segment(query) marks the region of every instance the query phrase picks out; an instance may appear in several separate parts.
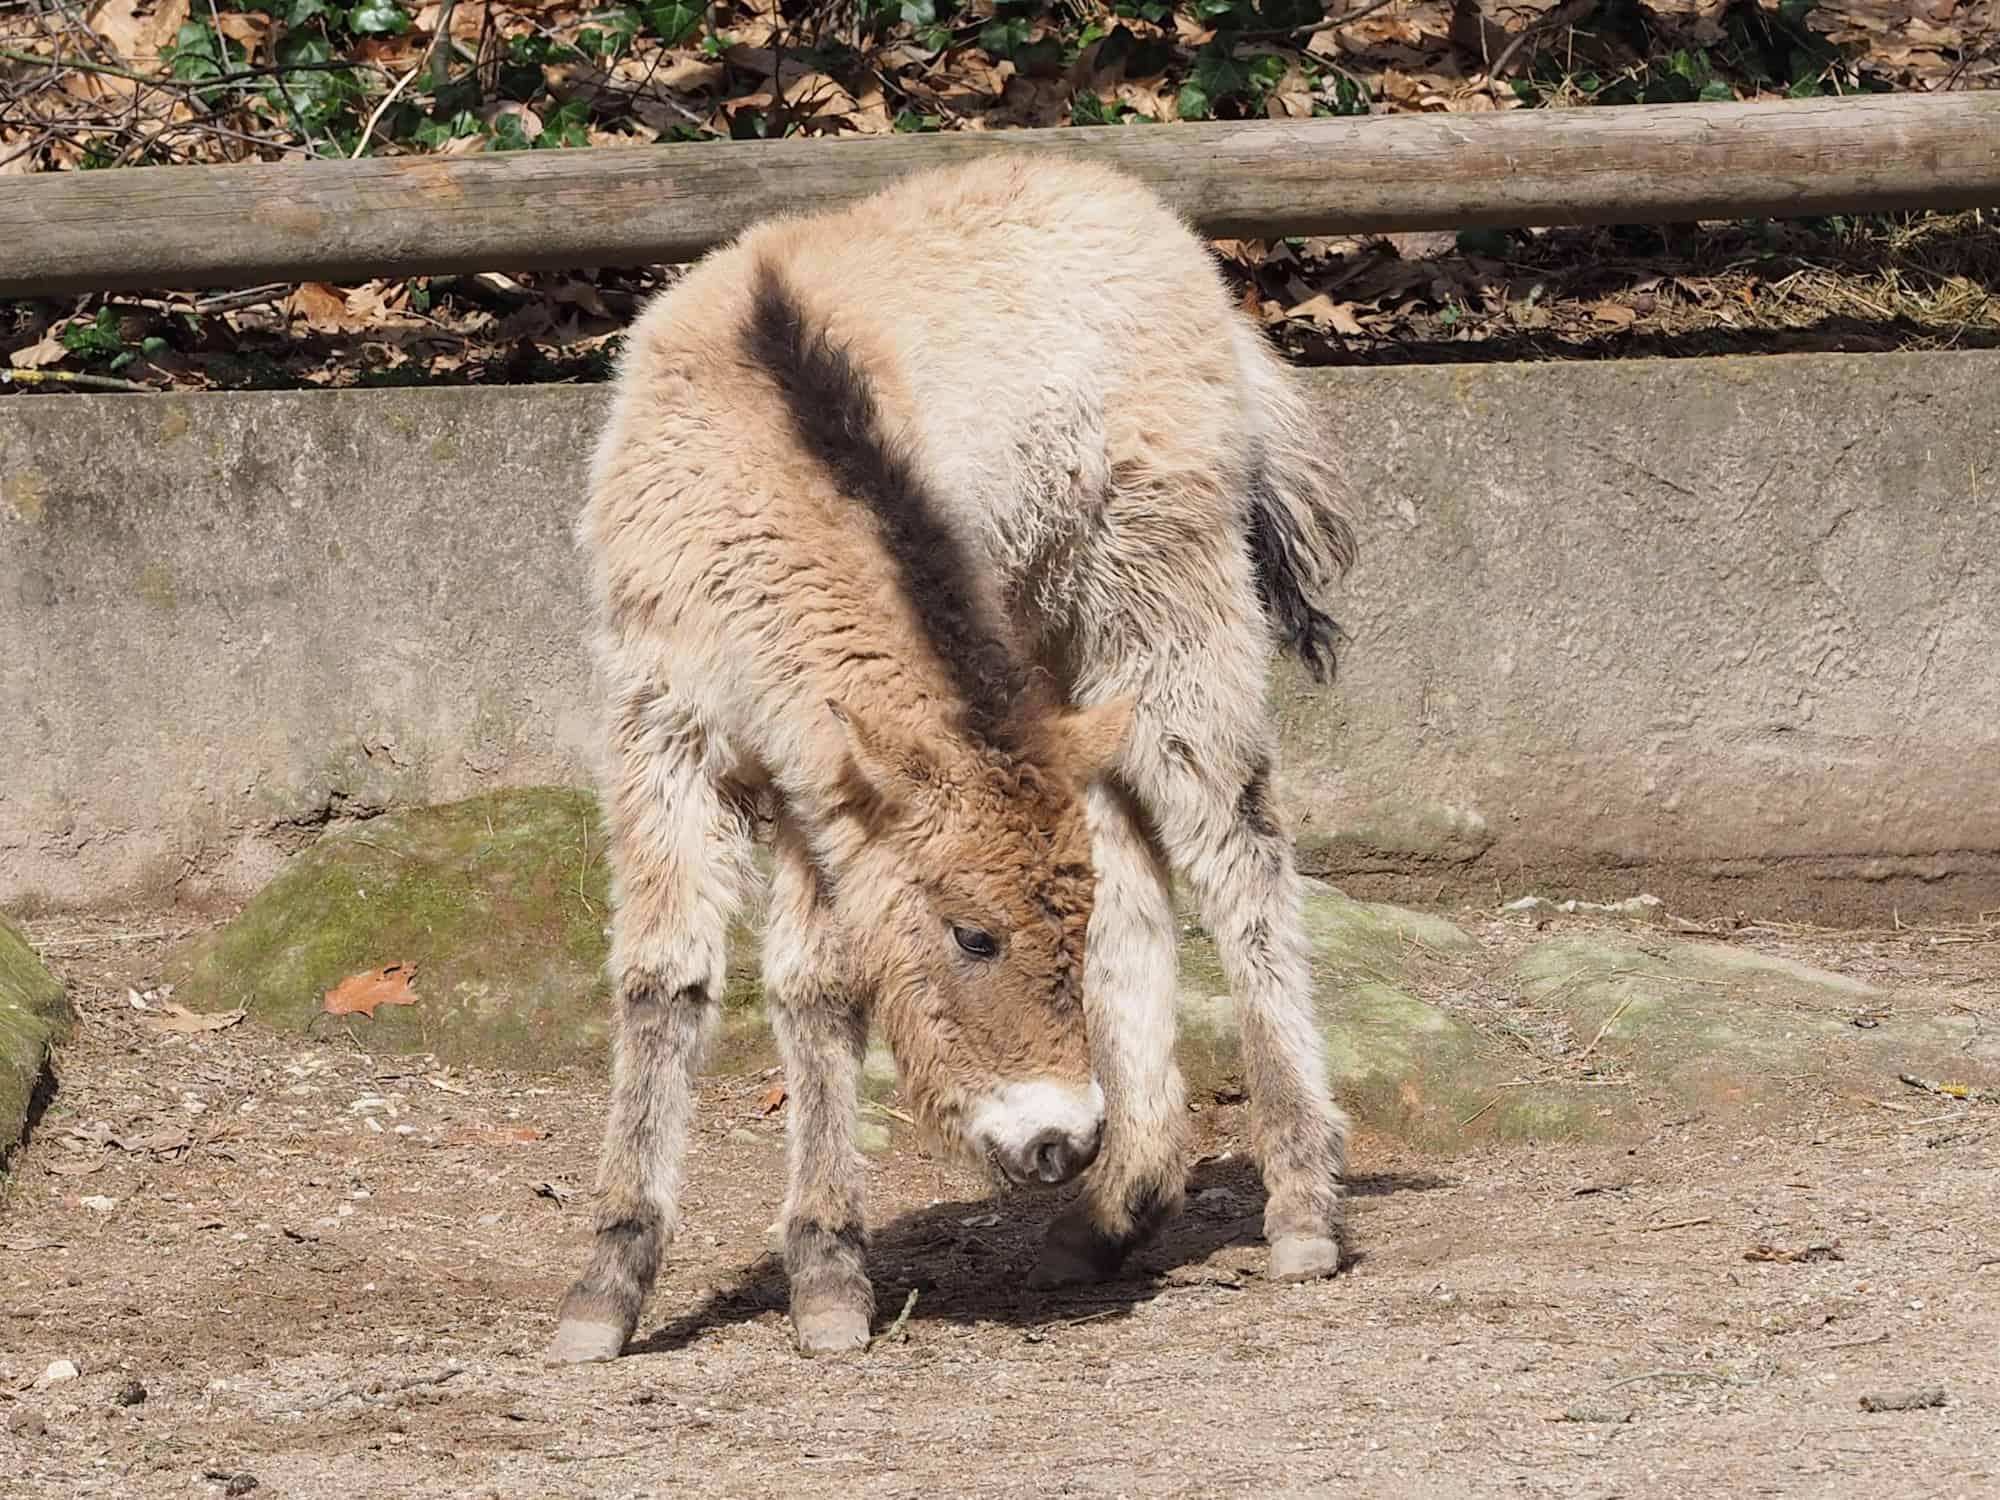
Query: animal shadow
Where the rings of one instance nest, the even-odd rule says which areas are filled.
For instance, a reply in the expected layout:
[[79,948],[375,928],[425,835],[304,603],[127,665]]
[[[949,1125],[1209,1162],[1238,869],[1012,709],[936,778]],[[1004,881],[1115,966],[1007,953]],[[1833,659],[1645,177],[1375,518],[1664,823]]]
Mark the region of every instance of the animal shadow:
[[[1130,1259],[1115,1280],[1075,1287],[1033,1291],[1025,1284],[1057,1199],[1028,1189],[1006,1191],[986,1199],[942,1202],[906,1213],[877,1228],[870,1239],[869,1268],[877,1298],[876,1334],[890,1328],[915,1292],[908,1323],[998,1324],[1032,1335],[1053,1326],[1128,1317],[1133,1309],[1171,1291],[1196,1287],[1235,1289],[1255,1284],[1255,1274],[1230,1263],[1210,1265],[1223,1252],[1260,1243],[1266,1194],[1254,1164],[1240,1156],[1200,1163],[1190,1174],[1186,1207]],[[683,1348],[709,1332],[787,1310],[788,1287],[780,1256],[768,1251],[742,1270],[732,1285],[715,1287],[686,1311],[631,1344],[629,1354],[664,1353]],[[1452,1180],[1422,1173],[1384,1173],[1350,1178],[1349,1195],[1357,1200],[1449,1188]],[[1367,1257],[1353,1242],[1349,1224],[1343,1275]]]

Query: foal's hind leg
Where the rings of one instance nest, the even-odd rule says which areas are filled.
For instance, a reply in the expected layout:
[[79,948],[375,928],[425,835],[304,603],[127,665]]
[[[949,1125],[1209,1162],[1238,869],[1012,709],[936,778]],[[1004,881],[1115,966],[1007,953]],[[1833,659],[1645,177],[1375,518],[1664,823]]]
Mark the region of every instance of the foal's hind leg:
[[782,1218],[792,1320],[799,1347],[808,1354],[860,1349],[868,1342],[874,1299],[865,1268],[865,1239],[855,1135],[859,1082],[868,1024],[868,1001],[833,911],[832,893],[816,867],[802,832],[789,814],[780,814],[776,839],[776,860],[770,914],[763,945],[765,989],[783,1062],[788,1095],[788,1190]]
[[1131,773],[1174,866],[1195,893],[1238,1007],[1255,1153],[1269,1194],[1265,1215],[1269,1276],[1283,1281],[1329,1275],[1339,1268],[1338,1215],[1349,1122],[1330,1094],[1315,1004],[1291,840],[1276,818],[1273,794],[1277,739],[1265,705],[1266,652],[1246,578],[1237,628],[1215,629],[1193,644],[1153,704],[1162,733],[1141,739]]
[[692,716],[663,696],[637,691],[613,704],[604,792],[615,880],[611,971],[616,993],[612,1097],[599,1170],[595,1240],[585,1270],[564,1297],[550,1356],[565,1363],[614,1359],[629,1339],[678,1223],[684,1153],[702,1052],[717,1019],[726,976],[727,935],[750,876],[750,804],[730,779],[722,748]]

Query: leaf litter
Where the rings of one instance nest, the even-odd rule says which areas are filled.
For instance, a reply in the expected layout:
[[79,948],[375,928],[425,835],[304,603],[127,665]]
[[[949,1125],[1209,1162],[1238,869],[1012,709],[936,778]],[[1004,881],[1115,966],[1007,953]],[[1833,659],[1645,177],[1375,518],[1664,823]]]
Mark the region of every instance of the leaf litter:
[[[1342,9],[1310,3],[1283,11],[1310,24],[1268,27],[1245,5],[1080,3],[1053,8],[853,5],[785,8],[770,0],[618,10],[571,2],[195,8],[184,0],[98,0],[84,23],[74,7],[0,7],[0,174],[161,162],[209,163],[719,140],[1360,114],[1443,113],[1902,89],[1974,88],[2000,83],[2000,32],[1981,0],[1650,0],[1633,18],[1607,0],[1528,0],[1504,7],[1465,0],[1398,0],[1344,25],[1309,22]],[[1309,364],[2000,345],[1999,256],[1989,217],[1973,214],[1777,226],[1302,239],[1219,243],[1249,306],[1290,354]],[[653,269],[321,282],[207,296],[182,289],[0,305],[0,348],[13,372],[123,379],[147,389],[255,389],[420,384],[514,384],[604,380],[636,307],[678,273]],[[63,385],[0,384],[10,395],[61,395]]]

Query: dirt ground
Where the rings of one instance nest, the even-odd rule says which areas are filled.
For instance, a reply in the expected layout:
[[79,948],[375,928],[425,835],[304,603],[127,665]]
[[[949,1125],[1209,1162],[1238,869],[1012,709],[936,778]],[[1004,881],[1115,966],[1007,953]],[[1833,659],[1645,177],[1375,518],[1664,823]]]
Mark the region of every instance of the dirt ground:
[[[767,1077],[712,1078],[691,1164],[685,1227],[631,1354],[613,1366],[551,1371],[540,1364],[556,1301],[584,1252],[605,1079],[441,1071],[421,1058],[370,1056],[365,1026],[281,1037],[246,1024],[188,1036],[150,1032],[125,992],[151,984],[172,918],[129,913],[30,923],[82,1014],[55,1098],[0,1197],[0,1483],[9,1496],[503,1497],[1333,1494],[1639,1496],[2000,1496],[2000,1103],[1885,1091],[1872,1098],[1793,1096],[1752,1116],[1684,1118],[1663,1107],[1642,1144],[1493,1147],[1436,1159],[1364,1132],[1356,1143],[1351,1270],[1329,1283],[1279,1289],[1258,1281],[1260,1188],[1242,1153],[1241,1104],[1204,1100],[1190,1209],[1125,1282],[1067,1296],[1023,1291],[1047,1203],[986,1200],[971,1177],[937,1168],[901,1136],[868,1166],[881,1339],[863,1356],[811,1363],[792,1351],[767,1233],[782,1191],[782,1118],[758,1113]],[[1736,940],[1926,993],[2000,1022],[2000,943],[1742,933]],[[1456,912],[1482,942],[1516,942],[1520,921]],[[1862,1398],[1937,1390],[1945,1404],[1871,1413]]]

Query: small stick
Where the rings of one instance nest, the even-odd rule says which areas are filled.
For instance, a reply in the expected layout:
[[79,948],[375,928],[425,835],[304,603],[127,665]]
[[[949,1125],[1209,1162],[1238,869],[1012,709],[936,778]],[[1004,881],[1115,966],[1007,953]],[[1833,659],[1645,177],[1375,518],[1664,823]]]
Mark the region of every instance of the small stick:
[[452,5],[448,3],[443,7],[439,28],[416,63],[391,87],[369,116],[350,159],[359,159],[367,149],[377,125],[401,94],[430,64],[442,40],[448,35]]
[[1643,1232],[1660,1232],[1713,1224],[1713,1218],[1705,1216],[1660,1224],[1642,1226]]
[[196,300],[193,310],[196,315],[204,315],[245,309],[249,307],[282,299],[291,290],[288,283],[276,283],[214,295]]
[[1589,1057],[1611,1028],[1633,1002],[1636,996],[1627,996],[1614,1010],[1599,1028],[1592,1040],[1578,1057],[1577,1061],[1581,1062]]
[[1659,1369],[1640,1373],[1610,1381],[1612,1387],[1643,1381],[1662,1378],[1701,1379],[1723,1384],[1750,1385],[1756,1383],[1747,1379],[1700,1370]]
[[306,1411],[320,1410],[350,1396],[367,1401],[427,1385],[443,1384],[465,1373],[465,1367],[454,1365],[434,1373],[412,1377],[390,1384],[371,1389],[351,1382],[300,1408]]
[[1929,1388],[1909,1392],[1864,1394],[1859,1399],[1860,1408],[1869,1412],[1895,1412],[1919,1410],[1945,1406],[1947,1394],[1943,1388]]
[[870,1341],[870,1348],[903,1336],[905,1328],[919,1297],[919,1289],[912,1287],[900,1312],[890,1326],[880,1335]]
[[1496,1094],[1471,1114],[1459,1121],[1459,1128],[1463,1129],[1492,1109],[1500,1102],[1501,1096]]
[[0,380],[26,386],[59,384],[88,389],[143,394],[154,393],[154,388],[118,378],[51,370],[22,370],[0,369]]

